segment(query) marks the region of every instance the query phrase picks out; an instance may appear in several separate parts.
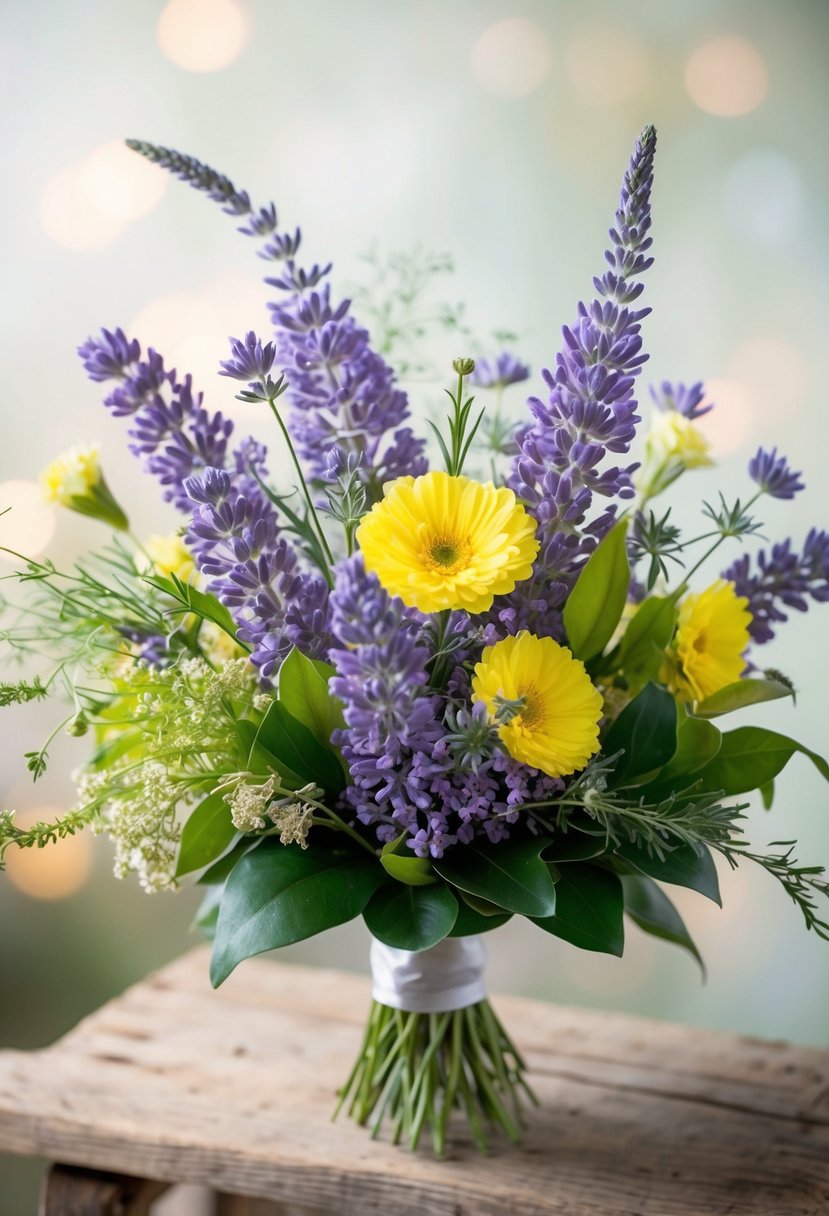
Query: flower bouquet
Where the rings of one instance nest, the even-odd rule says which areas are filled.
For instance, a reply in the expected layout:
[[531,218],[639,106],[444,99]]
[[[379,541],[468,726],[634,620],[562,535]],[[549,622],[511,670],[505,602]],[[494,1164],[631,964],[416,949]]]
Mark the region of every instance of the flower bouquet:
[[[58,728],[93,741],[73,809],[56,822],[18,828],[10,811],[0,815],[0,849],[39,846],[88,826],[113,838],[118,877],[134,871],[147,892],[175,888],[192,876],[205,892],[197,923],[213,939],[211,978],[219,986],[241,961],[361,916],[372,934],[373,999],[363,1045],[339,1101],[357,1121],[415,1148],[426,1131],[442,1154],[452,1113],[459,1109],[482,1150],[494,1126],[516,1140],[530,1092],[522,1059],[485,995],[482,935],[517,915],[581,949],[622,955],[625,914],[643,930],[700,955],[663,887],[678,884],[720,902],[715,853],[733,866],[752,860],[779,880],[812,930],[829,939],[819,903],[829,890],[822,868],[797,864],[790,840],[755,850],[743,836],[744,795],[757,790],[768,808],[777,774],[799,752],[829,778],[827,762],[789,737],[757,726],[720,727],[729,712],[795,693],[784,674],[762,670],[759,649],[790,610],[829,598],[829,534],[812,530],[800,550],[787,541],[700,575],[728,540],[740,544],[757,532],[760,498],[792,499],[803,483],[776,449],[758,451],[748,466],[751,497],[704,504],[701,534],[685,538],[656,500],[686,471],[711,460],[697,421],[706,410],[702,385],[661,384],[641,463],[610,464],[633,446],[639,421],[634,389],[643,365],[641,280],[651,265],[650,208],[655,132],[648,126],[634,146],[594,300],[581,304],[526,419],[512,427],[500,408],[501,392],[530,373],[515,356],[454,360],[446,423],[431,422],[437,460],[429,469],[424,441],[408,426],[408,401],[386,359],[402,326],[382,325],[377,346],[329,284],[330,264],[300,264],[301,235],[198,160],[134,140],[130,147],[221,204],[271,267],[271,336],[234,339],[220,373],[241,385],[238,397],[272,415],[296,474],[294,491],[272,485],[263,444],[233,437],[233,423],[206,409],[193,383],[118,328],[86,341],[79,351],[91,379],[109,385],[104,405],[126,423],[131,448],[183,519],[174,536],[139,540],[105,480],[96,449],[70,451],[43,474],[49,497],[110,526],[112,542],[70,570],[18,556],[23,605],[7,605],[6,641],[49,666],[1,686],[6,705],[65,693],[70,708]],[[49,743],[27,756],[35,780],[47,765]]]

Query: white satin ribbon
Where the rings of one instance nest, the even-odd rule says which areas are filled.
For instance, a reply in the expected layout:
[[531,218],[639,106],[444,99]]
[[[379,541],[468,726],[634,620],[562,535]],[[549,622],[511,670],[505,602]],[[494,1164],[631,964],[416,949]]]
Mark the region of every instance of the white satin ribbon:
[[372,938],[370,953],[373,998],[381,1004],[407,1012],[435,1013],[448,1012],[475,1004],[486,998],[484,971],[486,955],[484,943],[480,935],[445,939],[432,948],[417,953],[391,947]]

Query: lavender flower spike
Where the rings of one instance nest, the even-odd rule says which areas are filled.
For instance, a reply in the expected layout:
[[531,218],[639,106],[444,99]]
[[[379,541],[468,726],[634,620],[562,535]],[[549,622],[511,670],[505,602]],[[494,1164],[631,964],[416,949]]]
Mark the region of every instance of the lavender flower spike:
[[405,827],[416,829],[416,808],[427,809],[431,799],[410,782],[412,754],[422,750],[430,754],[442,731],[436,718],[437,698],[426,694],[428,648],[417,641],[413,617],[399,599],[389,597],[375,575],[366,573],[360,554],[340,563],[331,599],[333,631],[340,645],[329,652],[338,674],[330,680],[331,691],[343,701],[346,727],[334,737],[348,763],[353,783],[347,792],[361,822],[381,824],[381,838],[391,839]]
[[762,492],[779,499],[793,499],[797,493],[805,488],[801,479],[801,473],[793,471],[789,466],[786,456],[778,455],[776,447],[769,451],[760,448],[748,464],[748,474]]
[[594,496],[630,498],[634,493],[630,476],[637,466],[600,468],[607,454],[628,452],[639,420],[633,384],[648,356],[642,352],[641,322],[651,309],[631,307],[643,290],[638,278],[652,265],[650,197],[656,133],[649,125],[638,140],[623,181],[615,225],[610,230],[612,246],[604,255],[609,268],[593,282],[599,297],[589,304],[579,303],[575,325],[564,328],[564,344],[556,359],[555,370],[542,373],[550,393],[546,401],[530,398],[533,422],[519,434],[520,451],[512,468],[511,484],[538,520],[542,546],[536,565],[536,576],[521,587],[509,605],[495,607],[500,625],[511,629],[532,626],[536,632],[555,635],[559,627],[559,609],[583,561],[614,520],[615,507],[590,520]]
[[754,571],[749,555],[744,554],[723,572],[723,577],[733,582],[738,595],[747,597],[752,620],[748,630],[756,644],[766,643],[774,637],[773,624],[784,623],[788,618],[782,607],[802,611],[807,611],[809,598],[817,603],[829,602],[829,533],[812,528],[807,536],[801,553],[797,553],[789,539],[772,546],[768,556],[763,549],[756,555]]
[[114,331],[103,330],[100,337],[87,339],[78,352],[90,377],[97,382],[116,380],[116,386],[104,399],[105,406],[116,416],[129,416],[130,451],[143,459],[147,471],[156,476],[165,488],[164,496],[180,510],[189,512],[191,504],[183,485],[185,480],[209,467],[223,467],[226,461],[227,444],[234,425],[219,413],[210,413],[202,407],[202,394],[194,391],[190,375],[179,380],[175,371],[166,369],[162,357],[150,347],[143,358],[140,343],[127,338],[121,328]]
[[194,514],[186,538],[202,572],[208,577],[208,588],[230,610],[239,627],[239,638],[252,646],[252,660],[267,678],[294,644],[311,658],[323,658],[332,640],[328,631],[328,588],[323,578],[301,571],[294,549],[279,535],[275,512],[268,498],[255,481],[248,479],[240,485],[226,470],[207,469],[203,477],[187,478],[184,487],[190,498]]
[[651,386],[650,393],[658,409],[664,412],[676,411],[693,422],[714,409],[713,403],[704,404],[705,394],[703,383],[697,382],[689,386],[679,383],[664,381],[658,386]]
[[530,375],[530,367],[506,350],[493,359],[476,359],[474,370],[469,378],[470,383],[482,388],[503,388],[527,380]]

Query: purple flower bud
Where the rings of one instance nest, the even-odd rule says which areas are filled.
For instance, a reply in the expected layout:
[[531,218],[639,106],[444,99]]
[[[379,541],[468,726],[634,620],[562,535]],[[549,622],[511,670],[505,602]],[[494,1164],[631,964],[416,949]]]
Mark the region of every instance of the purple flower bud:
[[773,497],[781,499],[791,499],[804,488],[804,483],[800,480],[801,474],[790,469],[786,456],[778,456],[776,447],[769,452],[760,447],[748,466],[749,476],[762,491]]

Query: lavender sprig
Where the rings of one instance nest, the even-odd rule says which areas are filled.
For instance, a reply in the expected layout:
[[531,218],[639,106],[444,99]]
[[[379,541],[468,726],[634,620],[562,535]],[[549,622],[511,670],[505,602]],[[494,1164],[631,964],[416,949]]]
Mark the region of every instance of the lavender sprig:
[[733,582],[738,595],[747,597],[752,618],[749,631],[755,643],[764,644],[775,636],[774,625],[784,623],[788,618],[783,608],[804,612],[808,609],[810,599],[817,603],[829,603],[829,532],[812,528],[809,532],[799,554],[794,548],[790,539],[774,544],[768,553],[762,549],[753,560],[748,554],[742,555],[723,573],[723,577]]
[[628,452],[639,420],[634,392],[635,380],[648,356],[642,352],[641,322],[651,309],[632,307],[643,289],[638,279],[651,265],[650,204],[656,132],[648,125],[637,142],[624,178],[614,227],[610,229],[612,246],[604,255],[609,268],[593,282],[599,298],[579,304],[576,322],[563,330],[564,344],[556,358],[555,370],[542,372],[550,392],[546,401],[530,398],[533,422],[519,434],[520,451],[513,464],[511,484],[537,518],[542,545],[534,578],[495,610],[496,629],[532,626],[537,633],[560,633],[560,609],[582,562],[615,519],[615,506],[590,519],[594,496],[632,498],[631,474],[637,466],[602,468],[606,454]]
[[750,461],[748,467],[749,475],[762,492],[779,499],[793,499],[797,493],[805,488],[801,478],[802,474],[791,469],[785,456],[778,456],[776,447],[769,451],[761,447]]
[[689,386],[679,382],[662,381],[660,385],[650,387],[650,393],[658,409],[664,412],[676,411],[693,422],[711,411],[714,407],[713,403],[704,404],[705,392],[703,382],[696,382]]
[[326,453],[336,442],[349,454],[358,455],[370,497],[379,497],[383,483],[402,475],[417,475],[426,471],[424,444],[404,423],[409,415],[407,395],[397,387],[392,369],[371,347],[368,331],[361,327],[350,313],[350,301],[332,302],[330,287],[325,281],[332,263],[302,267],[296,262],[302,239],[300,228],[284,234],[277,231],[277,213],[273,204],[255,211],[246,192],[237,190],[228,179],[196,159],[143,141],[129,140],[129,147],[220,203],[229,214],[251,217],[242,231],[255,237],[268,236],[259,256],[280,266],[277,273],[264,280],[279,291],[282,298],[269,306],[275,329],[276,361],[289,380],[287,399],[292,410],[288,425],[310,477],[324,479]]

